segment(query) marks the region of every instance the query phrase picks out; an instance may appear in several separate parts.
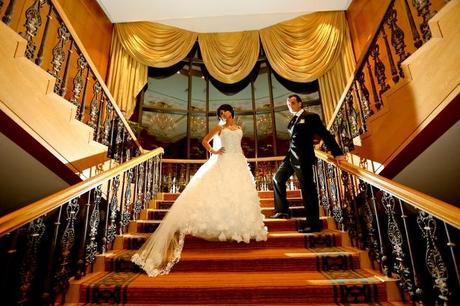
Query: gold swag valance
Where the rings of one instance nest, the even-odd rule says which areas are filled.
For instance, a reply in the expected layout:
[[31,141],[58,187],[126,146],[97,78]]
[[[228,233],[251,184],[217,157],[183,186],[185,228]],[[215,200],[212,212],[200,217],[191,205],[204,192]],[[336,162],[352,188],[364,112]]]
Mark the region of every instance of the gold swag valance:
[[191,32],[173,27],[149,22],[136,22],[134,23],[120,23],[115,25],[115,32],[124,48],[129,55],[139,62],[145,65],[160,68],[170,67],[185,58],[192,48],[197,38],[197,33]]
[[[341,51],[345,36],[348,30],[344,12],[323,12],[303,16],[257,31],[225,33],[206,33],[200,34],[156,23],[142,22],[116,24],[112,48],[112,58],[109,73],[109,86],[115,98],[124,108],[127,117],[131,116],[135,103],[135,98],[147,81],[147,66],[162,68],[171,66],[186,58],[197,39],[204,63],[211,76],[221,82],[231,84],[240,81],[249,75],[257,61],[260,48],[259,37],[262,42],[269,63],[278,74],[289,80],[297,82],[307,82],[317,79],[334,67]],[[135,82],[135,84],[126,84],[126,82]],[[115,84],[124,86],[116,88]],[[115,82],[115,78],[123,81]],[[114,62],[114,58],[120,59]]]
[[282,77],[295,82],[308,82],[316,79],[332,68],[340,53],[343,39],[347,25],[344,14],[337,12],[323,12],[302,16],[289,21],[272,26],[261,30],[260,33],[261,40],[268,60],[273,69]]
[[231,84],[240,81],[249,75],[257,61],[260,47],[259,40],[259,36],[257,31],[248,31],[244,32],[220,33],[206,33],[198,35],[199,44],[204,63],[211,76],[223,83]]

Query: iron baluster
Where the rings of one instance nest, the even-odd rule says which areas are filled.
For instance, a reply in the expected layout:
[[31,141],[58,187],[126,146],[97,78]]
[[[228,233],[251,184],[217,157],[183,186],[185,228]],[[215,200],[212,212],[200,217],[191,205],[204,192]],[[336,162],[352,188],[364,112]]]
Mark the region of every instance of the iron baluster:
[[34,40],[42,23],[40,12],[41,7],[47,2],[40,0],[35,0],[31,6],[26,10],[26,18],[24,26],[26,30],[25,32],[21,33],[21,35],[27,42],[26,50],[25,51],[25,55],[30,61],[34,58],[36,47]]
[[398,199],[401,212],[401,216],[403,223],[406,238],[410,261],[412,270],[413,286],[411,291],[409,292],[411,296],[412,301],[421,303],[422,301],[423,290],[420,286],[420,283],[417,271],[415,267],[413,253],[413,245],[412,240],[409,234],[409,228],[407,224],[407,220],[408,216],[406,214],[401,200]]
[[418,32],[414,19],[411,13],[410,8],[408,4],[407,0],[403,0],[403,7],[405,11],[409,22],[412,35],[413,36],[414,46],[417,48],[421,47],[423,43]]
[[387,91],[390,88],[386,81],[387,78],[385,72],[385,66],[381,60],[379,56],[380,55],[379,46],[376,42],[375,45],[371,48],[370,53],[370,54],[374,61],[374,73],[378,83],[380,87],[379,94],[381,105],[383,105],[382,97],[383,93]]
[[369,92],[366,86],[365,81],[365,75],[363,71],[361,70],[357,75],[357,80],[359,84],[359,88],[361,92],[360,97],[360,103],[362,107],[363,111],[364,121],[365,123],[366,119],[373,115],[373,111],[370,106]]
[[429,27],[428,22],[436,13],[436,11],[432,11],[430,10],[431,2],[430,0],[412,0],[412,2],[417,11],[418,16],[420,16],[423,20],[419,27],[425,42],[429,40],[431,37],[431,32]]
[[390,277],[391,275],[390,268],[389,270],[388,263],[388,258],[385,254],[383,243],[382,233],[381,229],[380,220],[377,208],[377,205],[373,188],[374,187],[370,186],[371,195],[371,199],[375,217],[376,218],[376,222],[379,240],[380,249],[380,253],[381,257],[379,263],[380,261],[382,271],[388,276]]
[[102,143],[101,139],[101,128],[102,116],[104,108],[104,106],[107,102],[107,98],[104,92],[102,92],[102,95],[99,103],[98,112],[98,116],[96,125],[95,129],[94,138],[95,141]]
[[108,247],[108,229],[109,223],[108,225],[109,220],[110,206],[109,202],[110,196],[111,184],[112,180],[109,180],[107,184],[107,190],[106,195],[107,203],[105,213],[105,218],[104,231],[104,235],[102,239],[102,254],[103,254],[107,251]]
[[392,247],[392,252],[394,256],[393,265],[394,270],[398,276],[398,284],[403,291],[413,292],[413,284],[411,278],[411,274],[409,269],[406,264],[405,255],[403,248],[403,238],[402,234],[395,217],[395,202],[393,196],[388,193],[384,192],[382,202],[385,212],[388,217],[388,221],[387,228],[389,241]]
[[377,90],[375,84],[371,67],[368,60],[366,61],[367,67],[367,68],[371,84],[372,91],[374,99],[374,105],[378,111],[381,107],[381,103],[379,95],[377,94]]
[[62,97],[65,97],[67,90],[68,77],[70,65],[70,61],[72,57],[73,51],[74,41],[73,38],[70,42],[70,47],[69,45],[68,53],[64,70],[64,74],[62,80],[60,92],[59,92]]
[[54,223],[54,230],[51,243],[49,255],[48,256],[47,275],[44,280],[43,292],[41,296],[42,301],[48,305],[52,303],[52,297],[53,295],[51,291],[53,275],[54,265],[56,250],[58,243],[59,230],[61,223],[61,218],[63,206],[62,204],[58,209],[56,220]]
[[116,222],[118,203],[118,188],[120,184],[120,175],[118,175],[112,179],[112,196],[107,209],[109,212],[109,223],[107,231],[107,243],[110,244],[114,241],[116,234]]
[[388,40],[388,38],[386,34],[384,25],[383,24],[381,29],[382,31],[382,35],[384,42],[387,55],[389,61],[392,78],[392,79],[394,83],[398,83],[400,77],[393,58]]
[[397,11],[392,6],[387,13],[386,18],[387,25],[389,26],[391,34],[391,41],[392,45],[395,50],[397,55],[399,56],[399,61],[398,59],[397,66],[399,71],[399,75],[403,78],[405,77],[404,73],[402,69],[401,64],[406,58],[410,56],[410,53],[405,50],[406,46],[404,39],[405,35],[401,28],[397,24]]
[[70,271],[70,267],[72,256],[72,250],[74,246],[76,237],[75,232],[75,225],[78,213],[80,208],[78,202],[79,198],[75,198],[68,202],[66,209],[67,214],[66,219],[67,223],[61,238],[60,247],[60,255],[58,267],[54,278],[55,280],[55,284],[54,289],[55,293],[65,291],[69,284]]
[[111,126],[113,107],[110,102],[107,101],[106,106],[105,118],[103,126],[103,136],[102,143],[105,145],[109,146],[110,144],[110,136]]
[[134,176],[133,170],[132,168],[128,170],[126,184],[124,194],[124,207],[123,211],[121,215],[121,227],[126,227],[129,223],[131,218],[131,214],[130,207],[132,202],[131,201],[131,196],[132,192],[131,192],[133,176]]
[[79,101],[81,92],[83,88],[83,72],[87,67],[88,63],[87,62],[82,54],[81,53],[77,61],[77,73],[74,78],[73,81],[73,91],[72,89],[73,94],[69,100],[71,103],[77,106],[77,109],[75,118],[79,119],[80,117],[80,105]]
[[96,129],[97,125],[98,117],[98,108],[99,102],[98,104],[99,95],[101,92],[102,88],[99,82],[93,75],[95,81],[93,87],[93,96],[90,105],[90,112],[88,125],[94,129],[95,130]]
[[58,41],[56,45],[52,50],[53,56],[51,64],[52,66],[51,70],[47,70],[51,75],[55,77],[56,80],[54,90],[55,94],[59,94],[61,86],[62,80],[59,74],[65,59],[65,55],[64,48],[66,43],[70,37],[70,33],[67,28],[65,24],[62,22],[59,27],[58,32]]
[[426,252],[425,257],[426,267],[433,281],[433,287],[437,292],[436,302],[444,304],[448,303],[451,295],[448,284],[448,271],[447,266],[436,243],[437,238],[436,235],[436,230],[437,224],[434,218],[426,212],[420,211],[417,217],[417,223],[421,231],[426,244]]
[[89,242],[86,246],[85,257],[85,261],[87,265],[92,264],[96,258],[97,250],[97,243],[96,238],[99,226],[100,220],[100,204],[102,197],[102,186],[100,185],[93,190],[94,194],[94,207],[91,214],[89,225],[90,230],[89,231]]
[[88,67],[84,85],[83,90],[83,94],[78,112],[76,119],[82,122],[84,122],[85,115],[86,109],[86,102],[87,90],[91,76],[92,73],[89,67]]
[[82,231],[81,236],[80,246],[77,251],[78,256],[76,266],[75,275],[75,279],[79,279],[86,274],[86,263],[85,258],[86,244],[88,232],[90,214],[91,200],[91,194],[93,190],[87,191],[87,200],[84,206],[84,210],[82,215],[84,218],[81,230]]
[[42,38],[35,62],[38,66],[41,66],[43,62],[44,52],[45,47],[49,31],[49,27],[51,19],[52,19],[52,15],[54,7],[53,7],[52,3],[48,2],[49,6],[49,10],[46,18],[47,18]]
[[[2,20],[6,25],[10,25],[12,17],[12,14],[14,7],[16,1],[14,0],[10,0],[10,1],[6,9],[4,16],[3,15]],[[3,2],[2,3],[3,5]]]
[[363,132],[367,131],[366,123],[365,119],[366,120],[362,103],[360,102],[362,101],[359,93],[358,85],[356,80],[355,80],[352,85],[356,94],[356,96],[358,101],[357,105],[358,104],[359,111],[361,124],[360,134],[365,133]]
[[35,286],[34,282],[37,275],[38,265],[39,248],[42,241],[41,241],[46,229],[44,221],[44,215],[30,222],[27,228],[27,235],[26,250],[19,269],[20,287],[19,298],[17,302],[19,304],[28,304],[30,301],[31,296],[30,296],[34,286]]

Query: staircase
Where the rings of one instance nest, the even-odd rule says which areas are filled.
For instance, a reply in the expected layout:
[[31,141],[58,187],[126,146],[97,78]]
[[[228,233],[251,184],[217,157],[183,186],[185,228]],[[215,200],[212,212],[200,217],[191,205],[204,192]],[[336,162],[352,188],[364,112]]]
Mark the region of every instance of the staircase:
[[404,61],[402,65],[406,78],[391,88],[382,95],[383,106],[381,110],[372,116],[366,121],[367,131],[360,136],[360,145],[355,147],[354,154],[380,163],[385,166],[383,175],[393,177],[418,155],[422,152],[455,123],[459,120],[460,90],[460,53],[458,49],[460,45],[460,24],[457,19],[460,14],[460,1],[449,1],[428,23],[431,33],[431,38]]
[[107,147],[93,140],[93,129],[85,124],[75,119],[76,106],[53,92],[55,78],[24,56],[27,41],[1,21],[0,23],[0,82],[0,110],[8,116],[18,125],[28,133],[57,158],[76,173],[80,173],[97,163],[95,159],[99,161],[106,160]]
[[299,191],[288,191],[293,218],[289,220],[268,219],[273,212],[273,192],[259,192],[262,209],[269,232],[268,240],[264,242],[239,243],[233,242],[212,242],[189,236],[186,238],[181,260],[168,275],[151,278],[130,261],[131,256],[157,227],[178,194],[162,194],[159,199],[151,201],[149,208],[143,210],[140,219],[130,223],[128,233],[118,236],[115,241],[113,250],[98,257],[91,273],[79,280],[72,280],[66,296],[66,303],[70,305],[114,303],[133,305],[186,304],[271,304],[326,305],[349,304],[366,305],[374,303],[381,305],[399,305],[400,296],[395,280],[384,276],[378,271],[372,270],[367,253],[351,246],[346,233],[336,229],[334,222],[330,217],[321,217],[323,230],[319,233],[303,234],[296,232],[297,227],[302,225],[303,208]]

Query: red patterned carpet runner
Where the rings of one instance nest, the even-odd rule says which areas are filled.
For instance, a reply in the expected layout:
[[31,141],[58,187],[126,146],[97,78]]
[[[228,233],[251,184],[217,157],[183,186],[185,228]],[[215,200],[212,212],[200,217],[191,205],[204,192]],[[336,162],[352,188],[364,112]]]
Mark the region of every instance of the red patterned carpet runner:
[[[330,220],[322,217],[323,229],[320,233],[303,234],[296,231],[301,219],[279,220],[265,219],[269,230],[269,239],[265,242],[252,242],[248,244],[232,242],[212,242],[187,236],[181,260],[168,275],[150,278],[130,261],[132,254],[158,226],[174,199],[174,195],[166,195],[166,200],[159,201],[143,212],[144,219],[131,224],[129,233],[118,237],[115,249],[104,255],[103,271],[91,273],[78,282],[78,300],[68,301],[82,305],[172,305],[208,304],[223,305],[248,304],[265,305],[402,305],[388,301],[388,287],[395,287],[394,280],[386,278],[379,273],[362,266],[359,250],[343,244],[343,233],[329,227]],[[272,199],[266,198],[261,201],[265,215],[272,213]],[[299,194],[290,194],[293,199],[293,211],[302,209],[299,205]]]

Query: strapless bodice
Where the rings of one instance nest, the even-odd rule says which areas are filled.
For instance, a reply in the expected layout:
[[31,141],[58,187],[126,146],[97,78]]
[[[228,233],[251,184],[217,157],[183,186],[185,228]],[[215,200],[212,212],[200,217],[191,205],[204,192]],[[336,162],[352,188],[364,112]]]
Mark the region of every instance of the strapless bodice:
[[242,140],[243,133],[241,129],[232,130],[227,128],[223,128],[220,133],[220,136],[219,134],[221,144],[225,149],[225,153],[242,153],[241,142],[241,138]]

